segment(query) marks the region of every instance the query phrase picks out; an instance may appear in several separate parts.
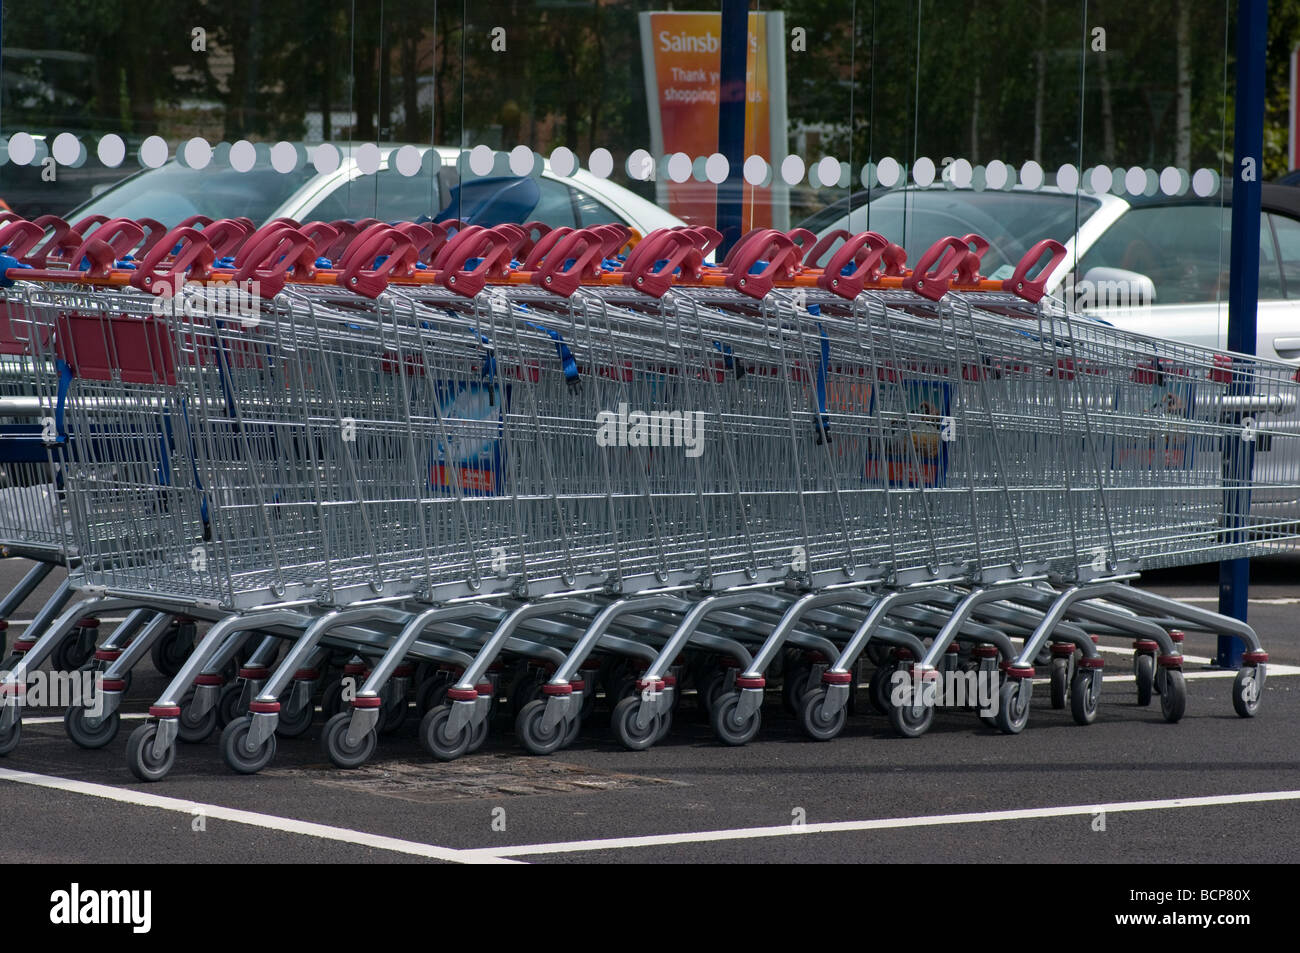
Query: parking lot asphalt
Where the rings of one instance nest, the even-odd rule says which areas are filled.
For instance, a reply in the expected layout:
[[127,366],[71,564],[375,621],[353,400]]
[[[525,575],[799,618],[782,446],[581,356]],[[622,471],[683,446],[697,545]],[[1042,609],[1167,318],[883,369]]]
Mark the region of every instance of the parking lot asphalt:
[[[59,710],[28,709],[21,746],[0,762],[0,862],[454,862],[1009,862],[1296,862],[1300,855],[1300,645],[1294,621],[1300,611],[1299,560],[1258,560],[1249,613],[1273,660],[1259,717],[1245,721],[1232,712],[1230,676],[1209,670],[1214,638],[1189,634],[1187,714],[1179,724],[1164,723],[1157,706],[1138,708],[1123,639],[1102,639],[1109,666],[1098,718],[1085,728],[1048,704],[1046,687],[1036,688],[1029,724],[1020,735],[1004,736],[962,711],[940,711],[926,736],[903,740],[864,703],[839,738],[825,744],[807,741],[775,695],[766,699],[760,736],[745,747],[722,747],[686,697],[670,737],[646,752],[628,752],[613,739],[603,706],[575,745],[547,759],[525,755],[502,720],[481,752],[448,764],[432,762],[415,741],[413,717],[357,771],[334,769],[320,747],[320,720],[304,738],[280,740],[272,764],[255,776],[235,775],[224,765],[214,739],[181,747],[173,772],[160,784],[139,784],[125,766],[126,739],[166,681],[146,663],[137,673],[122,709],[129,714],[115,742],[100,750],[81,750],[67,738]],[[1217,579],[1212,566],[1150,574],[1141,583],[1154,591],[1214,609]],[[12,621],[10,640],[57,582],[53,575]],[[11,586],[26,567],[19,559],[0,562],[0,588]]]

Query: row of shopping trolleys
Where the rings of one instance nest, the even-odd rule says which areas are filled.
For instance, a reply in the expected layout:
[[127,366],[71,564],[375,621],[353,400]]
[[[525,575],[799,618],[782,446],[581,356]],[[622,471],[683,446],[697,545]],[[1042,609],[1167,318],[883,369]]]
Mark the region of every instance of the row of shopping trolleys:
[[[980,238],[945,238],[908,271],[905,252],[874,234],[830,236],[839,246],[767,230],[748,237],[720,267],[703,260],[719,236],[704,228],[654,233],[622,257],[626,231],[444,228],[347,223],[189,223],[169,232],[119,220],[101,223],[5,223],[0,271],[27,290],[5,300],[18,382],[41,393],[40,410],[64,410],[78,443],[48,440],[9,510],[30,521],[4,530],[15,553],[48,553],[0,607],[11,612],[53,563],[67,562],[70,576],[15,645],[1,689],[12,699],[51,654],[102,674],[102,706],[68,711],[68,734],[88,747],[114,738],[131,672],[146,655],[173,677],[128,743],[128,764],[138,778],[157,781],[171,770],[178,741],[203,741],[222,723],[222,755],[235,770],[253,773],[271,761],[277,738],[309,731],[320,695],[327,753],[341,767],[366,762],[380,733],[418,712],[420,741],[435,758],[449,761],[483,744],[498,700],[509,699],[521,743],[540,754],[571,744],[603,692],[616,739],[633,750],[652,746],[668,732],[678,700],[693,689],[724,744],[744,744],[759,731],[769,678],[811,737],[828,739],[841,731],[860,680],[903,735],[926,732],[940,683],[973,686],[986,720],[1013,734],[1027,723],[1037,661],[1047,661],[1052,699],[1084,724],[1095,719],[1104,665],[1092,635],[1131,638],[1139,702],[1158,694],[1165,719],[1178,721],[1186,703],[1177,633],[1188,628],[1238,636],[1248,650],[1231,699],[1239,715],[1256,713],[1267,659],[1249,626],[1132,588],[1130,566],[1248,552],[1249,536],[1220,532],[1220,466],[1134,465],[1117,454],[1098,464],[1095,500],[1075,506],[1067,458],[1078,438],[1105,423],[1121,436],[1136,414],[1087,393],[1104,371],[1122,370],[1122,387],[1144,393],[1149,381],[1194,369],[1198,419],[1185,407],[1177,425],[1216,449],[1234,429],[1223,418],[1286,403],[1274,391],[1294,385],[1289,368],[1247,365],[1271,389],[1260,398],[1225,396],[1238,366],[1187,346],[1141,370],[1146,344],[1039,308],[1046,271],[1064,259],[1059,244],[1039,243],[1002,282],[979,277]],[[264,385],[294,351],[319,348],[312,379],[274,378],[332,421],[347,401],[411,393],[404,376],[485,375],[513,339],[532,333],[542,346],[513,355],[519,393],[542,378],[538,400],[574,400],[570,350],[584,351],[580,329],[619,330],[631,360],[586,378],[588,391],[645,377],[647,397],[666,389],[657,335],[682,348],[695,320],[703,351],[729,370],[735,343],[782,360],[749,376],[771,418],[747,440],[755,446],[815,445],[820,473],[795,463],[777,484],[720,486],[742,500],[725,525],[689,528],[660,542],[670,561],[637,577],[493,579],[454,565],[435,598],[384,564],[383,539],[363,519],[327,542],[361,548],[319,555],[316,528],[269,532],[264,552],[301,558],[300,575],[346,557],[381,574],[323,600],[263,598],[236,588],[247,566],[228,567],[209,593],[175,585],[190,533],[210,533],[229,493],[250,534],[268,525],[260,511],[286,505],[275,486],[199,483],[200,464],[228,477],[251,427],[237,417],[244,396],[263,418],[277,410]],[[887,367],[861,346],[852,359],[888,383],[909,368],[976,391],[1021,374],[1022,425],[1055,408],[1062,433],[1032,432],[1022,447],[1049,446],[1042,487],[1012,491],[1004,461],[971,459],[972,474],[994,472],[988,486],[945,488],[939,467],[881,467],[864,477],[862,461],[834,454],[869,415],[829,411],[823,377],[862,377],[824,356],[867,328],[905,362]],[[152,309],[147,294],[213,274],[214,266],[236,281],[260,280],[268,309],[249,328],[282,346],[270,362],[240,336],[240,322]],[[390,458],[333,457],[329,482],[311,455],[326,447],[316,431],[310,441],[278,445],[309,503],[368,511],[354,470],[364,464],[380,478]],[[393,360],[361,345],[373,314],[416,341],[439,322],[475,332],[456,346]],[[739,541],[760,503],[771,538],[805,538],[804,566],[759,567]],[[1070,523],[1047,562],[1025,564],[1015,517]],[[493,496],[494,487],[425,487],[423,474],[408,490],[467,508]],[[688,492],[698,471],[668,472],[646,512],[652,519]],[[1007,522],[994,540],[968,500],[966,489],[1006,506]],[[976,401],[956,415],[967,433],[985,416],[988,440],[1007,409]],[[989,564],[931,561],[946,532]],[[529,527],[543,530],[556,485],[530,499],[499,492],[515,509],[539,504]],[[20,743],[21,706],[0,707],[0,753]],[[552,545],[605,546],[611,529],[582,524]],[[956,361],[939,356],[960,331],[964,347],[1002,349]],[[212,387],[213,399],[174,398],[185,374]],[[897,414],[904,454],[918,453],[912,413]],[[121,611],[127,616],[102,642],[92,619]],[[726,573],[698,573],[699,556],[733,558]],[[597,512],[622,487],[595,488],[583,518]],[[838,479],[863,481],[872,495],[839,496]],[[186,515],[142,503],[154,498],[195,505]],[[1118,468],[1145,484],[1113,486],[1103,471]],[[1186,515],[1168,506],[1173,490],[1199,503]],[[1154,528],[1149,554],[1120,553]],[[373,365],[332,378],[329,368],[366,359]],[[171,470],[141,456],[163,442]],[[506,320],[489,343],[479,329],[487,317]],[[824,296],[816,319],[795,292]],[[563,427],[536,430],[538,445],[567,435]],[[420,302],[395,297],[404,283],[422,289]],[[811,507],[830,498],[871,512]],[[330,309],[344,316],[322,334],[319,316]],[[535,568],[546,554],[546,538],[529,554]],[[1270,432],[1275,459],[1290,443]],[[523,524],[506,521],[502,529],[525,539]],[[564,365],[551,379],[547,350]],[[453,422],[481,435],[483,421]]]

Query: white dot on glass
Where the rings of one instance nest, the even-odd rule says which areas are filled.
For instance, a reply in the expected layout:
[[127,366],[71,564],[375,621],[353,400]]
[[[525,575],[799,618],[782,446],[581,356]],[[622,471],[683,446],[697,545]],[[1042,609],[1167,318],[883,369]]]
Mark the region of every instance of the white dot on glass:
[[958,188],[969,188],[973,180],[973,167],[969,160],[962,158],[957,158],[949,167],[950,171],[948,174],[953,185]]
[[689,155],[678,151],[669,158],[667,167],[668,177],[673,183],[684,183],[691,177],[692,165]]
[[298,164],[299,157],[296,148],[291,142],[281,141],[272,146],[270,152],[270,164],[277,173],[286,174],[295,170]]
[[419,173],[422,167],[423,157],[419,149],[412,145],[408,144],[399,148],[392,160],[392,165],[401,176],[410,177]]
[[924,187],[930,185],[934,182],[936,170],[933,160],[927,157],[921,157],[915,161],[912,170],[912,176],[916,184]]
[[806,171],[804,160],[800,156],[790,155],[783,160],[781,167],[781,178],[787,185],[794,186],[799,184],[803,181]]
[[1197,170],[1193,175],[1191,181],[1192,190],[1197,196],[1207,197],[1213,194],[1216,190],[1217,185],[1215,173],[1209,169],[1203,168]]
[[1171,166],[1163,169],[1160,174],[1159,181],[1161,191],[1168,196],[1176,196],[1183,187],[1183,173],[1177,168]]
[[612,174],[614,166],[612,155],[609,150],[602,147],[592,151],[588,159],[588,170],[598,178],[607,178]]
[[881,160],[877,167],[877,179],[882,186],[889,188],[894,186],[900,181],[901,167],[896,159],[887,156]]
[[338,170],[341,160],[341,155],[337,147],[330,143],[321,143],[314,149],[312,159],[313,165],[319,174],[328,174]]
[[560,146],[552,151],[549,161],[551,170],[555,175],[563,177],[571,176],[577,168],[577,157],[568,147]]
[[239,140],[231,145],[229,156],[230,167],[239,173],[248,172],[253,168],[256,161],[256,151],[252,143],[245,140]]
[[1110,191],[1113,180],[1112,169],[1100,165],[1093,168],[1088,174],[1088,184],[1092,192],[1099,194]]
[[1006,186],[1008,181],[1008,168],[1005,163],[1000,160],[995,159],[988,164],[985,173],[986,186],[990,189],[1000,190]]
[[72,166],[81,155],[81,145],[76,136],[65,131],[56,136],[53,142],[52,153],[57,163],[66,166]]
[[838,187],[841,176],[840,162],[832,157],[824,157],[817,163],[817,176],[823,187]]
[[36,154],[35,141],[31,135],[25,132],[18,132],[10,138],[8,150],[10,160],[16,165],[25,166],[32,162]]
[[182,155],[185,163],[190,169],[202,170],[210,164],[212,157],[212,149],[208,142],[203,137],[194,137],[187,141],[182,148]]
[[469,168],[472,173],[479,176],[487,176],[492,172],[494,164],[493,150],[488,145],[480,144],[471,149],[469,155]]
[[652,178],[654,169],[653,158],[646,149],[636,149],[629,154],[625,164],[627,175],[635,181],[645,181]]
[[766,182],[769,170],[768,164],[761,156],[751,155],[745,161],[743,167],[743,175],[746,182],[754,186],[761,186]]
[[509,168],[514,175],[523,177],[531,174],[534,166],[534,154],[530,148],[521,144],[512,149],[509,155]]
[[1040,164],[1033,160],[1029,160],[1023,164],[1020,169],[1020,180],[1023,185],[1030,189],[1037,190],[1043,185],[1044,177],[1044,173]]
[[719,153],[713,153],[706,159],[705,170],[707,180],[714,184],[721,184],[727,181],[730,170],[729,163],[725,156]]
[[108,134],[100,139],[97,145],[97,155],[101,163],[107,167],[115,168],[123,162],[125,157],[125,145],[121,137],[115,134]]
[[161,167],[167,160],[168,150],[165,140],[156,135],[147,137],[141,144],[139,151],[139,158],[142,165],[151,169]]
[[1147,185],[1147,178],[1145,169],[1136,166],[1128,169],[1125,175],[1125,187],[1129,194],[1134,196],[1141,195],[1145,192]]
[[1063,192],[1075,192],[1079,186],[1079,174],[1075,167],[1071,164],[1064,164],[1057,169],[1056,180],[1056,187]]

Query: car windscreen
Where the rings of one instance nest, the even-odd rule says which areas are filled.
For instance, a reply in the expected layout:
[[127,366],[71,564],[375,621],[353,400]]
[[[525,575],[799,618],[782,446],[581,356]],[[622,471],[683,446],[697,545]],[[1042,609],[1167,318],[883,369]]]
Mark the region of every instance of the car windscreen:
[[[981,269],[985,275],[997,278],[1009,277],[1016,264],[1034,244],[1047,237],[1066,243],[1081,224],[1101,206],[1097,200],[1079,195],[1076,219],[1076,196],[1052,192],[952,190],[939,188],[922,190],[903,190],[887,193],[829,222],[819,214],[810,220],[821,226],[814,229],[819,236],[839,227],[856,234],[869,229],[906,248],[912,265],[937,241],[948,236],[975,233],[990,241],[990,247],[983,257]],[[829,252],[818,265],[829,261]]]
[[286,174],[268,168],[239,172],[229,168],[196,170],[171,162],[159,168],[137,174],[108,189],[75,211],[76,218],[99,214],[111,217],[153,218],[170,227],[195,214],[202,214],[214,219],[246,216],[259,225],[267,219],[317,172],[309,165]]

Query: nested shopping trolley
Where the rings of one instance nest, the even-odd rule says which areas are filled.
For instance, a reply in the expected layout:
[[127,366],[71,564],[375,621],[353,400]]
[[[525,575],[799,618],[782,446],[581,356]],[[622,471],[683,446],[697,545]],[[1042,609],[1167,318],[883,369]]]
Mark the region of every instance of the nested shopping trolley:
[[[212,271],[216,233],[177,229],[124,281],[107,260],[101,286],[39,272],[23,283],[34,346],[60,373],[54,394],[67,440],[55,447],[79,560],[73,583],[103,599],[213,623],[130,741],[129,762],[139,777],[159,778],[171,767],[175,740],[207,736],[227,662],[251,632],[289,646],[278,666],[241,671],[247,714],[228,721],[221,746],[231,767],[250,772],[269,762],[276,736],[305,731],[327,653],[353,653],[360,690],[325,725],[326,752],[344,767],[369,758],[380,727],[405,715],[407,687],[419,674],[420,738],[435,758],[454,758],[481,745],[508,671],[517,735],[530,750],[546,753],[571,742],[603,685],[617,738],[637,749],[663,738],[685,685],[693,686],[721,741],[739,745],[756,734],[770,674],[811,737],[832,738],[842,726],[865,657],[875,664],[870,696],[904,735],[922,734],[934,713],[920,698],[895,704],[883,689],[894,671],[925,681],[958,666],[999,679],[998,728],[1023,728],[1039,653],[1050,656],[1053,704],[1091,722],[1102,683],[1095,633],[1132,636],[1140,701],[1158,690],[1167,719],[1183,715],[1179,627],[1237,633],[1251,649],[1233,692],[1239,713],[1254,714],[1266,659],[1250,627],[1127,586],[1143,568],[1271,551],[1294,537],[1280,500],[1297,482],[1295,436],[1272,421],[1296,408],[1290,367],[1125,334],[1054,308],[1028,273],[1060,249],[1035,248],[1008,283],[981,279],[973,237],[939,243],[909,273],[904,252],[872,233],[847,237],[821,269],[792,236],[760,231],[719,267],[704,261],[714,237],[702,229],[657,233],[617,259],[627,235],[616,230],[458,229],[375,225],[342,241],[344,227],[281,223],[248,237],[230,272]],[[254,309],[214,310],[205,277],[264,283]],[[196,280],[181,296],[155,296],[152,282]]]

